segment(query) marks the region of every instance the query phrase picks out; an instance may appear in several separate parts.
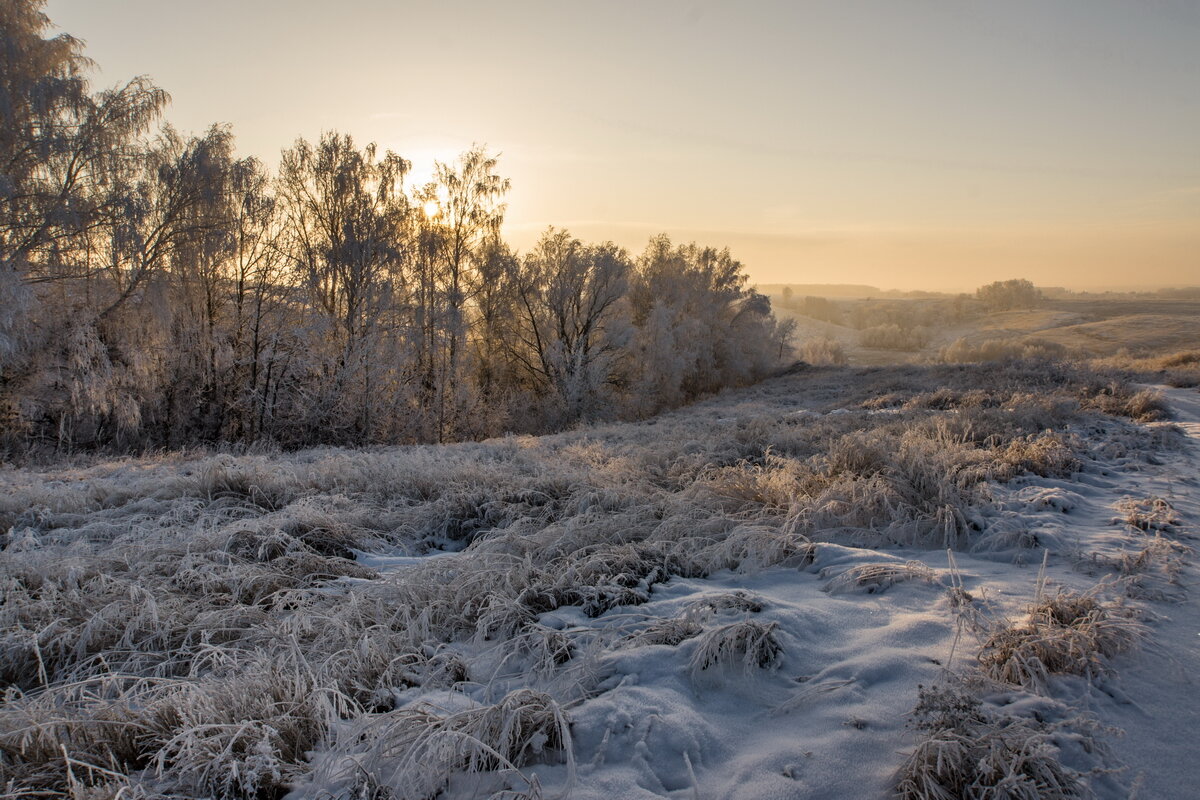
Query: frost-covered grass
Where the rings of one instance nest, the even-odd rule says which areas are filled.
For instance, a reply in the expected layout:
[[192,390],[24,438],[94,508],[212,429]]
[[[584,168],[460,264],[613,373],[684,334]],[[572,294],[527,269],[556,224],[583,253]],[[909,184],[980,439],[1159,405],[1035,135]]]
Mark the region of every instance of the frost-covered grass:
[[1012,714],[986,707],[969,688],[953,684],[920,689],[920,699],[911,716],[911,727],[921,735],[921,741],[902,766],[898,777],[897,794],[904,800],[984,800],[990,798],[1009,798],[1013,800],[1064,800],[1090,796],[1080,774],[1062,765],[1059,753],[1064,738],[1082,739],[1087,749],[1096,746],[1088,735],[1071,730],[1079,721],[1047,722],[1044,714],[1032,715]]
[[1080,675],[1094,678],[1105,671],[1108,659],[1135,646],[1144,635],[1144,627],[1129,610],[1117,600],[1104,600],[1098,588],[1082,593],[1059,589],[1053,594],[1040,594],[1030,606],[1025,620],[998,620],[991,625],[978,657],[985,674],[997,680],[1035,689],[1045,687],[1051,675]]
[[[838,604],[867,603],[867,593],[945,592],[940,571],[913,559],[844,561],[863,548],[976,552],[1006,563],[1038,543],[997,502],[998,494],[1027,479],[1063,480],[1098,458],[1139,463],[1170,439],[1107,415],[1143,416],[1136,393],[1099,374],[1062,366],[1015,363],[1004,366],[805,370],[641,423],[438,447],[305,451],[289,455],[179,456],[0,472],[0,785],[16,797],[274,797],[294,789],[300,796],[397,797],[540,793],[539,764],[559,770],[593,755],[576,752],[570,723],[574,710],[614,691],[614,663],[654,648],[679,659],[679,692],[713,691],[717,672],[733,683],[762,674],[775,687],[823,645],[780,628],[789,612],[757,596],[726,591],[692,597],[668,616],[638,615],[671,582],[787,570],[810,582],[819,571]],[[1094,659],[1132,643],[1119,617],[1102,604],[1079,613],[1095,646],[1070,664],[1092,669]],[[1032,617],[1071,631],[1084,627],[1042,609]],[[1014,623],[984,650],[992,652],[1026,628]],[[804,690],[848,685],[835,675]],[[698,752],[678,780],[693,780]]]

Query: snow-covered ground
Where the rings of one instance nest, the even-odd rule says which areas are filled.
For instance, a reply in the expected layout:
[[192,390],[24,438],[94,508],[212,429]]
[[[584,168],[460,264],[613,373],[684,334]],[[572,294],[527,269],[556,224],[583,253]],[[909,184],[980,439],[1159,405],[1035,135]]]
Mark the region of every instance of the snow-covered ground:
[[[590,619],[577,612],[550,611],[538,623],[586,641],[611,643],[668,621],[694,620],[708,635],[750,620],[768,628],[783,650],[778,663],[764,670],[740,654],[718,667],[696,670],[705,637],[697,635],[676,645],[609,646],[582,669],[593,683],[588,697],[571,705],[574,765],[529,768],[546,794],[585,798],[689,797],[746,798],[888,797],[895,784],[899,753],[911,742],[906,717],[917,701],[917,686],[936,683],[972,660],[978,644],[962,638],[949,588],[956,585],[988,601],[989,613],[1022,616],[1041,580],[1086,592],[1097,583],[1091,560],[1139,551],[1148,533],[1125,524],[1116,510],[1122,500],[1161,496],[1187,520],[1200,511],[1196,440],[1152,466],[1136,455],[1097,459],[1070,479],[1017,479],[998,494],[992,526],[1016,525],[1045,542],[1046,565],[1032,557],[1013,563],[936,551],[818,545],[812,562],[742,573],[726,570],[703,579],[677,579],[654,590],[650,602]],[[1200,721],[1195,668],[1200,662],[1200,602],[1182,588],[1193,584],[1195,565],[1181,557],[1178,576],[1149,585],[1136,608],[1151,624],[1144,650],[1113,659],[1112,673],[1092,679],[1056,678],[1044,693],[1066,705],[1049,707],[1065,719],[1078,711],[1111,728],[1101,735],[1116,753],[1074,765],[1098,773],[1087,785],[1101,797],[1127,797],[1133,787],[1144,797],[1187,797],[1200,782],[1192,735]],[[1194,390],[1153,387],[1169,398],[1178,427],[1200,440],[1200,395]],[[455,784],[458,793],[486,795],[497,786],[473,776]],[[876,566],[896,567],[896,572],[871,579]],[[491,693],[480,686],[476,700],[486,704]],[[1103,768],[1122,770],[1116,777],[1103,774]],[[417,691],[405,700],[429,700]]]
[[[1189,553],[1179,561],[1179,586],[1191,588],[1171,594],[1172,602],[1151,604],[1146,611],[1151,620],[1151,636],[1142,653],[1118,661],[1117,692],[1089,697],[1101,718],[1125,731],[1116,746],[1133,774],[1142,798],[1183,798],[1200,794],[1200,759],[1196,758],[1195,734],[1200,728],[1200,596],[1193,590],[1200,580],[1194,557]],[[1167,499],[1178,511],[1184,531],[1195,531],[1195,521],[1200,518],[1200,391],[1160,387],[1175,413],[1175,422],[1190,439],[1184,449],[1160,466],[1123,474],[1117,485],[1129,496],[1157,496]]]
[[[905,761],[928,733],[909,722],[922,686],[965,686],[991,720],[1018,721],[1040,736],[1031,748],[1069,771],[1079,796],[1187,797],[1200,780],[1189,743],[1200,713],[1194,687],[1200,632],[1189,532],[1200,511],[1200,393],[1160,387],[1176,420],[1144,425],[1088,410],[1104,382],[1084,374],[1043,375],[1031,368],[912,368],[796,374],[641,423],[445,447],[148,460],[0,473],[10,529],[0,563],[5,584],[0,671],[11,688],[0,711],[0,774],[15,792],[60,791],[89,782],[128,796],[434,797],[884,798],[894,794]],[[1024,682],[986,677],[1003,632],[1021,634],[1030,605],[1062,590],[1095,599],[1093,617],[1119,634],[1110,654],[1084,654],[1080,674],[1051,669]],[[1034,785],[1018,774],[1012,797]]]

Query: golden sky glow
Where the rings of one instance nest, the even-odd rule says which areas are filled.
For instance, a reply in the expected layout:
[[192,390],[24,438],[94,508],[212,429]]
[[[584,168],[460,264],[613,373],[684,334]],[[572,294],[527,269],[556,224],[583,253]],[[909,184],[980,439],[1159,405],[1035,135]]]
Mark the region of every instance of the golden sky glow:
[[445,159],[479,141],[502,153],[501,172],[513,179],[506,236],[522,250],[550,223],[590,239],[612,239],[636,252],[653,233],[731,247],[757,281],[869,283],[886,288],[970,288],[991,280],[1025,276],[1044,286],[1116,287],[1200,284],[1200,5],[1189,0],[944,2],[581,2],[431,3],[283,0],[182,3],[145,0],[51,0],[46,11],[63,29],[87,41],[89,54],[102,66],[99,86],[147,73],[174,96],[168,118],[180,129],[197,131],[216,121],[232,122],[241,150],[275,164],[281,147],[331,127],[394,150],[414,162],[413,182],[427,180],[434,158]]

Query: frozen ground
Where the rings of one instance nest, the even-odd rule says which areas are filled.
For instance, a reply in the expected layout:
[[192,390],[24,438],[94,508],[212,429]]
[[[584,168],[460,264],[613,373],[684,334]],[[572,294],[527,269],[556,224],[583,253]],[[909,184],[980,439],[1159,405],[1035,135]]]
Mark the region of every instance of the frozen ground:
[[[8,687],[0,714],[0,775],[15,796],[332,797],[827,798],[893,796],[910,754],[936,735],[909,722],[922,686],[961,686],[983,705],[972,735],[992,724],[1030,732],[1023,746],[1068,777],[1062,796],[1185,797],[1200,779],[1191,751],[1200,629],[1189,535],[1198,511],[1200,394],[1162,388],[1175,422],[1137,423],[1119,415],[1155,417],[1153,397],[1074,370],[994,365],[984,368],[896,368],[860,371],[810,370],[641,423],[446,447],[121,461],[74,468],[4,471],[0,676]],[[1030,606],[1062,592],[1090,598],[1086,623],[1060,619],[1073,638],[1062,661],[1000,660],[1001,645],[1026,635]],[[1053,796],[1034,769],[1013,769],[1006,797]]]
[[[1118,684],[1124,695],[1098,698],[1098,714],[1125,731],[1117,746],[1140,786],[1140,798],[1182,798],[1200,793],[1200,760],[1195,757],[1195,735],[1200,726],[1200,597],[1194,590],[1176,595],[1176,602],[1155,605],[1149,610],[1152,620],[1152,637],[1142,655],[1121,661]],[[1161,467],[1127,475],[1127,492],[1132,496],[1156,495],[1169,499],[1191,522],[1197,519],[1200,503],[1200,394],[1196,390],[1161,388],[1176,413],[1176,424],[1185,431],[1191,442],[1184,451]],[[1195,588],[1198,576],[1195,561],[1191,557],[1180,562],[1179,584]]]

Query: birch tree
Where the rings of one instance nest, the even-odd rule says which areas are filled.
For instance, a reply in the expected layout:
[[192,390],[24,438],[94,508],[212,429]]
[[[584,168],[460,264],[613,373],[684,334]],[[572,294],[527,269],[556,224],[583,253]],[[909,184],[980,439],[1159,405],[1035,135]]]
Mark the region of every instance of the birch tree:
[[403,275],[406,259],[409,206],[401,186],[410,164],[390,150],[380,157],[373,142],[359,151],[350,136],[329,132],[314,145],[302,139],[283,154],[279,180],[279,194],[285,216],[286,249],[323,324],[313,330],[313,345],[328,344],[327,360],[316,367],[311,379],[317,383],[315,419],[351,436],[369,436],[375,422],[371,409],[377,396],[381,351],[377,335]]

